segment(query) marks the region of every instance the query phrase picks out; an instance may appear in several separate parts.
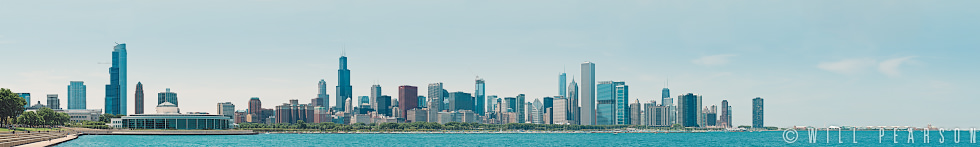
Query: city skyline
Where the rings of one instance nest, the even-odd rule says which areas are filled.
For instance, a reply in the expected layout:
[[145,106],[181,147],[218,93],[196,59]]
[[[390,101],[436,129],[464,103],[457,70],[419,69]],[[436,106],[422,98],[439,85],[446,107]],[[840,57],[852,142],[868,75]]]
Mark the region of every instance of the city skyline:
[[[751,125],[751,98],[766,98],[766,124],[773,126],[802,125],[927,125],[972,127],[977,118],[957,119],[930,114],[959,112],[980,101],[960,95],[978,87],[977,69],[966,68],[977,62],[970,56],[977,54],[975,39],[963,34],[977,34],[974,21],[950,21],[971,17],[965,11],[976,11],[947,4],[896,3],[888,6],[844,7],[833,12],[808,6],[836,7],[831,4],[812,2],[785,2],[764,8],[741,5],[716,5],[694,2],[668,3],[658,9],[640,9],[629,5],[652,6],[644,3],[609,2],[591,9],[574,9],[589,3],[561,3],[553,5],[531,2],[529,6],[550,6],[532,8],[518,7],[508,11],[492,8],[501,5],[475,6],[463,2],[414,4],[400,3],[408,6],[435,5],[432,9],[393,7],[360,10],[348,8],[367,5],[362,2],[346,2],[330,8],[300,7],[293,10],[246,4],[231,4],[226,13],[208,9],[222,4],[208,1],[194,7],[166,1],[152,6],[137,2],[110,3],[86,2],[80,9],[68,4],[54,4],[50,7],[29,9],[0,5],[0,12],[8,14],[27,14],[0,18],[25,23],[0,24],[4,28],[21,28],[0,33],[0,48],[16,56],[2,60],[17,70],[0,74],[0,87],[10,88],[16,93],[33,93],[32,104],[42,100],[46,94],[59,94],[66,105],[64,85],[69,81],[88,82],[87,108],[104,108],[103,84],[110,84],[108,66],[112,42],[129,43],[129,80],[146,82],[143,89],[151,93],[169,88],[180,89],[182,110],[189,112],[213,112],[215,103],[230,102],[243,107],[251,96],[262,98],[268,108],[294,99],[307,100],[316,96],[318,88],[310,83],[323,79],[335,83],[337,59],[345,50],[350,59],[352,96],[368,95],[368,87],[377,80],[383,88],[382,95],[396,95],[398,85],[424,86],[442,81],[445,90],[470,92],[474,75],[486,79],[486,95],[512,96],[525,93],[530,100],[554,95],[554,74],[584,61],[596,62],[595,81],[620,80],[630,83],[632,100],[662,100],[656,96],[670,75],[670,90],[676,93],[694,93],[704,96],[704,105],[711,105],[727,99],[732,107],[732,125]],[[679,7],[687,4],[715,8],[731,8],[739,11]],[[160,11],[162,7],[185,8],[189,12]],[[444,12],[452,12],[485,17],[461,18]],[[932,104],[924,107],[926,111],[904,112],[910,108],[923,108],[922,101]],[[575,68],[568,68],[569,77],[582,78]],[[787,13],[771,14],[742,9],[761,9]],[[668,14],[688,13],[696,17],[680,18]],[[134,92],[135,83],[127,83],[125,92]],[[904,16],[908,7],[923,11]],[[420,74],[395,74],[391,71],[416,71]],[[251,12],[255,9],[284,10],[280,12]],[[311,6],[324,6],[329,2],[312,2]],[[423,13],[431,17],[405,17]],[[80,17],[86,20],[48,18]],[[182,22],[169,26],[158,26],[169,22]],[[475,10],[450,9],[456,6]],[[327,93],[337,93],[337,89],[328,89]],[[211,24],[185,23],[203,21]],[[434,19],[451,21],[427,22]]]

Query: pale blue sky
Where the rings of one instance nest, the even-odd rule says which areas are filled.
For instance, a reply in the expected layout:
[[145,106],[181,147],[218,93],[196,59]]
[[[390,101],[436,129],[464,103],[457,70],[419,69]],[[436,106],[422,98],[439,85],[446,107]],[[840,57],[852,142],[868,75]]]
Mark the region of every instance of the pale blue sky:
[[[216,112],[216,103],[229,101],[244,110],[250,97],[260,97],[267,109],[295,98],[307,102],[316,95],[316,84],[321,79],[327,80],[331,97],[335,94],[337,62],[342,46],[346,44],[355,96],[366,95],[371,84],[381,83],[384,94],[395,96],[399,85],[424,86],[429,83],[444,82],[449,91],[473,92],[475,75],[487,79],[487,95],[512,96],[522,93],[534,98],[557,95],[557,75],[564,70],[579,81],[579,64],[584,61],[596,62],[596,81],[625,81],[631,88],[631,99],[658,101],[668,75],[673,96],[688,92],[702,94],[706,106],[728,99],[732,105],[735,125],[751,125],[751,97],[766,98],[766,126],[816,125],[870,125],[980,127],[980,118],[969,116],[980,102],[973,93],[980,85],[976,77],[980,42],[979,1],[727,1],[459,1],[318,1],[86,1],[42,2],[0,1],[0,62],[7,69],[0,73],[0,87],[33,94],[35,104],[47,94],[59,94],[65,107],[68,81],[81,80],[88,86],[88,108],[102,108],[109,64],[96,64],[110,61],[113,42],[128,43],[130,93],[135,90],[136,82],[143,81],[148,101],[155,101],[157,93],[169,88],[178,93],[182,111]],[[147,112],[154,112],[152,104],[146,104]]]

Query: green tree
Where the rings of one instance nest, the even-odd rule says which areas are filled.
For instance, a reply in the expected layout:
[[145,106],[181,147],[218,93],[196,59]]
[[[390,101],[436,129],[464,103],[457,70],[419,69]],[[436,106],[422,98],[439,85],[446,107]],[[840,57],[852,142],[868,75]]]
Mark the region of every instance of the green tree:
[[0,88],[0,123],[5,124],[10,124],[10,119],[22,114],[24,110],[24,106],[28,104],[23,97],[22,99],[18,94],[12,92],[8,89],[4,88]]
[[21,115],[17,118],[17,122],[21,124],[32,126],[35,126],[43,124],[44,121],[42,117],[35,112],[31,111],[30,112],[26,112]]

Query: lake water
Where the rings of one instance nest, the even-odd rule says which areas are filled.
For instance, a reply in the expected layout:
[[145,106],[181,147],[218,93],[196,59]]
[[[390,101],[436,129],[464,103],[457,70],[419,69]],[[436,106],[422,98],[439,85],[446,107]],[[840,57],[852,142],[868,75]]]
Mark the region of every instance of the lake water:
[[[57,146],[81,146],[85,147],[106,146],[261,146],[414,146],[544,146],[980,146],[976,143],[970,143],[970,133],[963,131],[959,145],[953,142],[953,134],[950,130],[944,133],[946,139],[944,144],[939,144],[940,136],[938,131],[930,132],[930,143],[924,143],[922,131],[915,131],[915,143],[907,143],[908,133],[902,131],[898,132],[897,144],[893,143],[893,132],[887,131],[882,139],[884,143],[879,143],[879,131],[859,131],[855,134],[844,130],[841,140],[845,143],[837,143],[837,131],[831,131],[829,144],[826,132],[821,132],[817,135],[817,143],[808,143],[807,131],[800,131],[799,138],[795,143],[786,143],[783,138],[783,132],[719,132],[697,133],[621,133],[617,134],[595,133],[586,134],[582,133],[572,134],[270,134],[248,135],[179,135],[175,136],[155,135],[91,135],[81,136],[75,140],[63,143]],[[857,144],[853,143],[857,139]]]

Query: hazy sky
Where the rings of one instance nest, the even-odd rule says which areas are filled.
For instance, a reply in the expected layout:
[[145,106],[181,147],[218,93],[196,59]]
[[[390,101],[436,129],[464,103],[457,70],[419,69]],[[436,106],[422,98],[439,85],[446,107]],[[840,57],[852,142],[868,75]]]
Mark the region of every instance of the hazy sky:
[[973,92],[980,87],[978,83],[980,46],[980,1],[876,1],[689,1],[477,1],[473,0],[415,1],[178,1],[0,1],[0,64],[4,69],[0,74],[0,87],[33,94],[32,104],[43,100],[45,94],[60,94],[62,108],[67,108],[67,85],[74,80],[84,81],[88,88],[88,108],[103,109],[105,86],[109,81],[108,64],[114,42],[129,44],[129,113],[133,112],[133,95],[136,83],[142,81],[147,97],[146,112],[153,113],[156,94],[168,88],[177,93],[183,112],[216,112],[216,103],[229,101],[244,111],[249,97],[260,97],[266,109],[295,98],[306,104],[316,96],[317,82],[322,78],[328,82],[328,92],[334,99],[339,56],[345,43],[355,96],[367,95],[371,84],[381,83],[383,94],[397,96],[398,85],[415,85],[423,94],[428,83],[444,82],[447,90],[473,93],[475,76],[486,79],[488,95],[513,96],[525,93],[530,99],[558,95],[558,74],[564,71],[580,83],[580,62],[596,62],[596,81],[625,81],[630,87],[630,101],[660,101],[660,92],[668,76],[672,96],[688,93],[703,94],[705,106],[720,105],[721,100],[729,100],[733,108],[734,125],[751,125],[751,98],[765,98],[766,126],[823,125],[855,125],[980,127],[980,118],[971,116],[980,102]]

